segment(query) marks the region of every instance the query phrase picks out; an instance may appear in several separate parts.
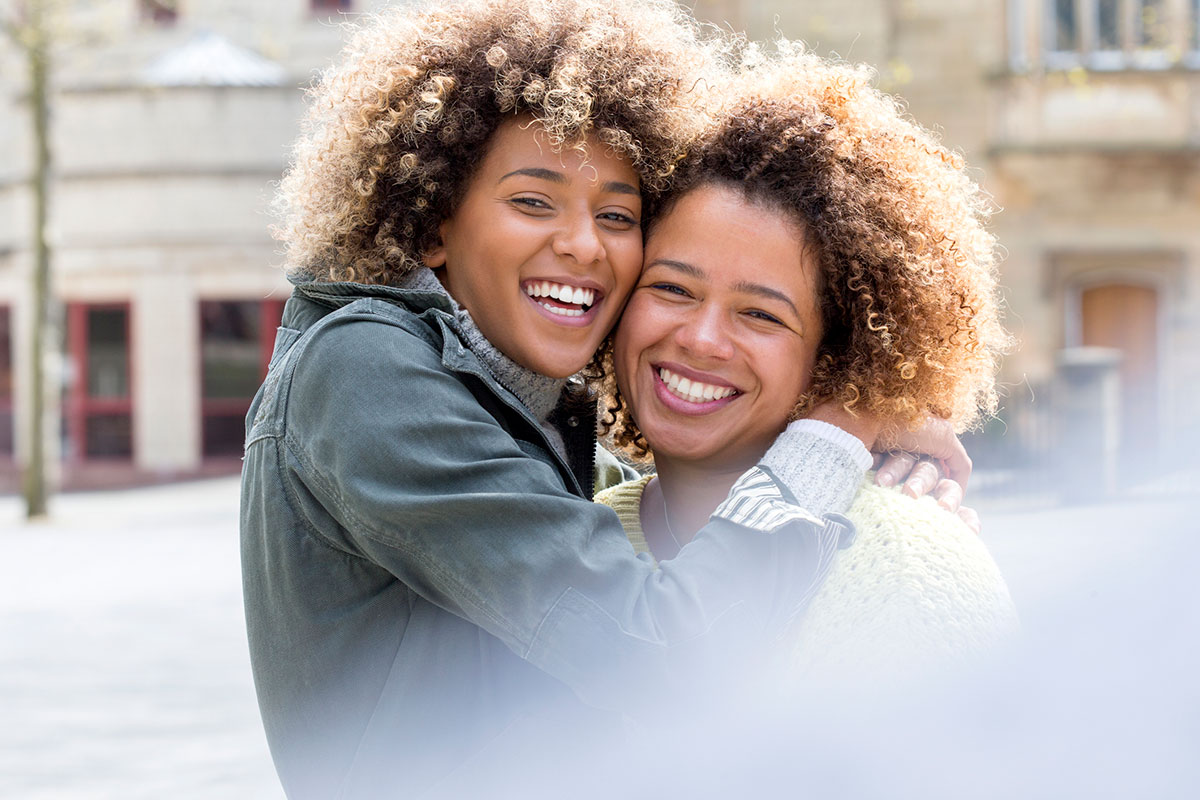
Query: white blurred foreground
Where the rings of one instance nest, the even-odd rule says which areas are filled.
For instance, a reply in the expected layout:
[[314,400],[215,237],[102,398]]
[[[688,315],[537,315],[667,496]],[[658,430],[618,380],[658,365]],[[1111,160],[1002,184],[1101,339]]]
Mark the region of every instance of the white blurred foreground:
[[[653,742],[663,759],[620,790],[622,796],[766,797],[1087,797],[1192,798],[1200,795],[1200,545],[1195,496],[1028,513],[984,513],[984,537],[1007,578],[1025,627],[1021,646],[990,669],[941,684],[873,694],[871,689],[781,712],[771,725],[728,723],[720,729]],[[55,499],[52,522],[26,525],[17,498],[0,497],[0,796],[36,800],[90,798],[280,798],[254,701],[242,618],[237,539],[237,482],[225,480]],[[536,796],[540,779],[561,787],[552,765],[515,765],[512,785],[490,785],[490,796]],[[612,784],[588,780],[586,796],[611,795],[624,765],[611,754],[598,752],[581,760],[599,765]]]

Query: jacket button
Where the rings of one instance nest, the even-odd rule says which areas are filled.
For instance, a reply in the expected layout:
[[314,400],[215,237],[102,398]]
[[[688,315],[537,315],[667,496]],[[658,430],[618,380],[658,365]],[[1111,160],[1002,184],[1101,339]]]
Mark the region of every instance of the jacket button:
[[566,421],[568,426],[573,428],[578,426],[579,422],[578,417],[574,416],[570,416]]

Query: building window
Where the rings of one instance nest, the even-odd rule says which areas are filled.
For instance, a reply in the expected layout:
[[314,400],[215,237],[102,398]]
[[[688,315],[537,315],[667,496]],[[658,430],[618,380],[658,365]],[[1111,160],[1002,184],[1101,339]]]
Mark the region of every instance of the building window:
[[[1043,4],[1043,48],[1046,66],[1055,69],[1082,67],[1099,70],[1138,69],[1163,69],[1178,61],[1184,50],[1197,48],[1195,31],[1200,10],[1200,0],[1188,0],[1187,4],[1156,0],[1040,0]],[[1019,6],[1032,0],[1010,0],[1011,4]],[[1194,66],[1193,59],[1183,59],[1187,65]]]
[[1188,51],[1184,59],[1185,66],[1200,70],[1200,0],[1189,0],[1190,24],[1186,47]]
[[1048,6],[1047,37],[1048,50],[1052,55],[1066,56],[1072,56],[1080,49],[1079,25],[1076,15],[1075,0],[1049,0]]
[[1136,43],[1141,48],[1151,50],[1162,50],[1167,48],[1170,44],[1166,10],[1164,0],[1143,0],[1135,5],[1137,12],[1135,18],[1137,29]]
[[132,416],[132,384],[130,336],[130,308],[128,304],[93,304],[73,303],[67,307],[67,348],[70,366],[65,402],[68,456],[75,459],[130,459],[133,454]]
[[172,25],[177,21],[178,14],[179,0],[139,0],[139,9],[142,20],[152,24],[165,26]]
[[12,332],[12,316],[9,308],[0,306],[0,459],[12,458],[14,451],[14,427],[13,398],[14,390]]
[[241,455],[244,441],[244,420],[254,395],[265,375],[282,311],[282,303],[278,301],[203,301],[200,306],[201,330],[201,373],[202,451],[205,458]]
[[1096,0],[1096,52],[1117,52],[1121,51],[1120,18],[1119,9],[1121,0]]

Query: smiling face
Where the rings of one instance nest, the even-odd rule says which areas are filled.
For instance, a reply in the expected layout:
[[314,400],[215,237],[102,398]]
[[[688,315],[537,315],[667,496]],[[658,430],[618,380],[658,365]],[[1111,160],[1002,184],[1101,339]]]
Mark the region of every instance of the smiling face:
[[814,250],[805,247],[804,227],[783,212],[747,201],[738,189],[710,184],[692,190],[678,200],[656,224],[646,244],[645,267],[618,328],[613,348],[618,386],[657,459],[711,463],[739,471],[755,464],[782,428],[801,393],[808,387],[822,333],[818,300],[818,266]]
[[628,162],[589,137],[587,158],[573,150],[555,152],[541,128],[527,120],[511,120],[499,126],[455,213],[440,225],[440,244],[425,255],[426,264],[436,269],[448,293],[467,309],[489,342],[522,366],[551,377],[567,377],[584,367],[614,323],[639,273],[642,258],[641,201],[638,176]]

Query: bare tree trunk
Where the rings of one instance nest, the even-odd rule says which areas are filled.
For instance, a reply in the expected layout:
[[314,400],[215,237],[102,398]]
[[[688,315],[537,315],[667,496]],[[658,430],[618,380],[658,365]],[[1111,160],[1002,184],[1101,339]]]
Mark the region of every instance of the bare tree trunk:
[[29,409],[25,419],[28,458],[23,475],[23,490],[27,517],[32,518],[45,515],[47,511],[45,400],[45,351],[49,296],[50,251],[46,237],[50,163],[48,87],[49,56],[40,0],[31,0],[29,7],[30,35],[26,52],[30,82],[29,88],[35,148],[35,158],[33,174],[34,224],[33,235],[33,305],[30,323],[29,349],[31,385]]

